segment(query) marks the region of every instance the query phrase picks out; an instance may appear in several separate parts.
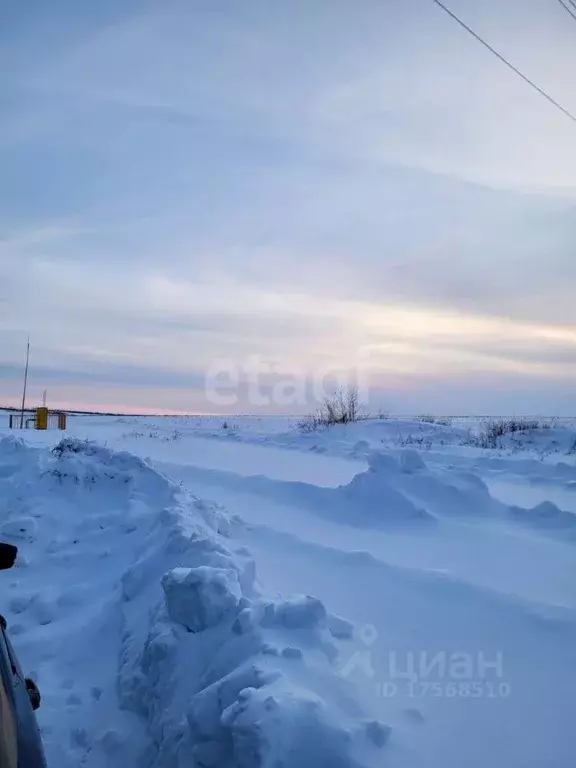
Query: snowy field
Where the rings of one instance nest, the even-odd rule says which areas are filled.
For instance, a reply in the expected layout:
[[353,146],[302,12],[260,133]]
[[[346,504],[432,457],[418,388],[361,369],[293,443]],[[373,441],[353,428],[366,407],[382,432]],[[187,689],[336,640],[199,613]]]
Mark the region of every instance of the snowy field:
[[60,432],[0,433],[0,538],[20,545],[19,566],[0,575],[0,607],[25,670],[35,678],[44,696],[39,719],[50,768],[376,768],[572,768],[576,751],[576,429],[558,425],[510,435],[483,449],[468,425],[441,425],[378,419],[302,435],[287,419],[79,417],[72,417],[64,443]]

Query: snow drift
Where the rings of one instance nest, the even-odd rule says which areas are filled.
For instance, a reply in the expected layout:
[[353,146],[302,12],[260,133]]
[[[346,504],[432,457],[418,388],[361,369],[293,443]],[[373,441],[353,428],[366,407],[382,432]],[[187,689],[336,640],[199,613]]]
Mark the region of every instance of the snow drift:
[[263,476],[240,476],[234,473],[188,466],[185,474],[188,479],[237,491],[253,493],[273,501],[304,508],[318,516],[352,526],[382,529],[404,527],[408,530],[435,523],[438,517],[459,516],[466,518],[503,514],[504,506],[492,498],[486,484],[475,473],[451,468],[429,468],[418,451],[407,449],[395,455],[388,451],[372,451],[368,457],[368,467],[355,475],[350,482],[335,488],[322,487],[305,482],[276,480]]
[[574,459],[496,454],[462,444],[455,429],[428,448],[428,438],[386,442],[394,426],[367,422],[308,436],[290,435],[290,451],[280,447],[267,422],[248,422],[257,440],[247,445],[243,428],[230,441],[219,423],[208,441],[194,420],[148,419],[133,421],[139,434],[129,435],[120,419],[71,418],[70,431],[119,449],[68,439],[51,452],[53,434],[26,433],[27,445],[11,439],[0,444],[0,524],[23,553],[17,568],[0,576],[0,597],[24,667],[39,682],[45,697],[40,720],[51,766],[166,768],[317,765],[424,768],[432,762],[446,768],[539,765],[572,766],[575,745],[571,720],[575,705],[575,557],[571,528],[576,510]]
[[265,599],[256,581],[255,564],[246,550],[233,551],[227,544],[227,511],[182,491],[138,457],[74,439],[65,439],[51,451],[33,449],[14,439],[0,440],[1,536],[18,541],[23,552],[16,578],[10,585],[9,621],[24,662],[33,657],[38,665],[33,671],[46,696],[40,718],[50,765],[131,765],[221,768],[356,766],[387,742],[389,728],[365,716],[348,683],[337,674],[338,645],[353,633],[350,624],[330,614],[322,602],[311,596]]

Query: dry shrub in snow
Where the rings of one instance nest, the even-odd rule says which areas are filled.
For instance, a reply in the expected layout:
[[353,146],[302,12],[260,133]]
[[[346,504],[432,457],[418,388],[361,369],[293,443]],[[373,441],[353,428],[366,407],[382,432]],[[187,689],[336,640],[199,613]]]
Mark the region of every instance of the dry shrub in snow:
[[487,448],[496,448],[500,443],[502,438],[515,433],[532,431],[541,428],[547,428],[549,425],[541,424],[537,419],[517,418],[511,418],[509,419],[501,419],[489,421],[484,424],[481,432],[473,441],[478,447]]
[[361,409],[359,399],[359,392],[357,387],[349,387],[345,390],[342,386],[331,397],[326,397],[322,406],[317,412],[302,419],[297,425],[299,430],[305,432],[311,432],[319,429],[338,424],[345,424],[357,421],[361,415]]

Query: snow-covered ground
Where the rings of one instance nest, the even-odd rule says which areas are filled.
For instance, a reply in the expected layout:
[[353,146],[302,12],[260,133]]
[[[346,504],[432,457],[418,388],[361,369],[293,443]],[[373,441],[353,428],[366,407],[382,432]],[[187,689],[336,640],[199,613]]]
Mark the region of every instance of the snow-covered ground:
[[489,449],[476,447],[468,425],[445,426],[396,420],[373,420],[302,435],[288,419],[236,419],[72,417],[65,441],[55,432],[0,433],[0,537],[20,545],[18,568],[0,575],[0,606],[25,669],[36,679],[44,696],[39,718],[50,768],[139,768],[329,768],[425,768],[569,768],[576,756],[576,430],[555,427],[507,436]]

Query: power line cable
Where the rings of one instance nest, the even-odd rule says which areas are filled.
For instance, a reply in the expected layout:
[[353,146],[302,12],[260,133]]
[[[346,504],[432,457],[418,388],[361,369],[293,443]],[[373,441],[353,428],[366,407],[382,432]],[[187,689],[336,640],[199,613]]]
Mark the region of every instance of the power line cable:
[[570,15],[576,21],[576,4],[570,0],[568,0],[568,3],[563,0],[557,0],[562,6]]
[[432,0],[437,5],[462,27],[501,61],[516,74],[535,90],[575,123],[576,123],[576,116],[566,109],[558,102],[523,73],[481,37],[454,13],[439,0]]

